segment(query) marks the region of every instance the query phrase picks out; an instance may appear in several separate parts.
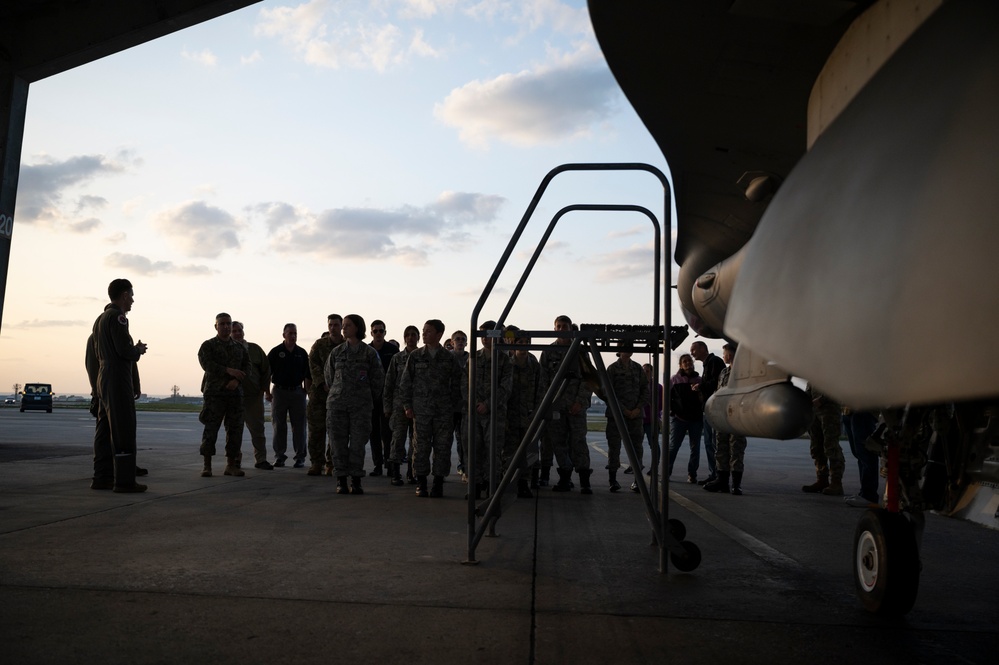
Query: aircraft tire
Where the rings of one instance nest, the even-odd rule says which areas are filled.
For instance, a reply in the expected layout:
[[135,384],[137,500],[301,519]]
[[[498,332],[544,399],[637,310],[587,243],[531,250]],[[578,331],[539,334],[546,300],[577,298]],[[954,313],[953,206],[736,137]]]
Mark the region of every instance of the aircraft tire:
[[677,569],[683,572],[688,572],[692,571],[698,567],[701,561],[701,553],[698,547],[694,543],[687,541],[683,541],[679,543],[684,550],[683,554],[679,555],[673,552],[670,553],[670,560]]
[[856,592],[864,607],[870,612],[886,616],[902,616],[912,609],[918,593],[920,563],[914,531],[908,519],[900,513],[895,513],[879,508],[866,511],[856,527],[854,541],[854,575]]

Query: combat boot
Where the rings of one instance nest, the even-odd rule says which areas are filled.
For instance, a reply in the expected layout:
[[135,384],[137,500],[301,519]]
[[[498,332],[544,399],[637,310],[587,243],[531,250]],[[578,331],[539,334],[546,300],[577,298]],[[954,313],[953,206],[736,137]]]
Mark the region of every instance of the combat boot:
[[364,493],[361,484],[361,476],[351,476],[351,484],[350,493],[354,495],[361,495]]
[[394,486],[401,486],[405,484],[405,482],[402,478],[401,473],[401,467],[400,463],[391,463],[390,474],[390,484]]
[[378,464],[373,467],[372,471],[367,475],[371,476],[382,476],[383,472],[382,465]]
[[833,477],[829,485],[822,490],[822,494],[829,496],[843,496],[844,494],[841,477],[839,478]]
[[545,466],[540,469],[540,474],[538,482],[538,487],[545,487],[549,486],[550,480],[550,475],[551,465]]
[[203,469],[201,473],[201,477],[212,477],[212,457],[209,455],[204,455],[204,465]]
[[571,479],[572,469],[564,469],[558,468],[557,472],[559,476],[559,481],[552,487],[552,491],[561,492],[567,492],[571,490],[572,486]]
[[137,493],[146,491],[147,485],[135,483],[135,455],[131,454],[114,454],[114,481],[113,492],[122,493]]
[[416,496],[425,498],[429,497],[429,493],[427,487],[427,476],[423,475],[416,476]]
[[808,493],[819,493],[829,486],[828,473],[820,473],[817,473],[817,481],[810,485],[806,485],[802,486],[802,491]]
[[307,476],[322,476],[323,474],[322,464],[313,462],[310,467],[307,471]]
[[716,471],[716,479],[703,485],[703,489],[710,492],[723,492],[727,493],[730,491],[729,482],[729,471]]
[[223,474],[227,476],[241,477],[246,475],[239,466],[237,461],[232,458],[227,458],[227,465],[225,466]]
[[615,493],[620,491],[621,487],[616,478],[616,470],[609,470],[609,485],[610,491]]
[[443,497],[443,489],[444,477],[439,475],[435,475],[433,479],[433,483],[429,493],[430,498],[439,498]]
[[336,494],[349,494],[348,480],[347,476],[341,476],[337,478]]
[[526,478],[519,478],[517,488],[517,498],[533,498],[533,494]]
[[112,490],[114,486],[114,482],[113,478],[94,478],[91,485],[91,489],[96,490]]
[[743,493],[741,489],[741,483],[743,472],[736,472],[732,471],[732,479],[731,494],[736,495],[742,495]]
[[[594,470],[591,469],[577,471],[580,481],[580,493],[589,495],[593,493],[590,484],[590,476]],[[619,485],[617,489],[620,489]]]

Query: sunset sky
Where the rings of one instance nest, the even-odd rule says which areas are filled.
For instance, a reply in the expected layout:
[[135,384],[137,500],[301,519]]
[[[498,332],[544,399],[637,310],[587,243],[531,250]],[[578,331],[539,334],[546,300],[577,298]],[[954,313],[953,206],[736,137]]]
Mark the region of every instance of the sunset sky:
[[[102,310],[111,278],[126,277],[136,285],[130,331],[150,347],[140,362],[143,392],[198,394],[202,374],[196,355],[221,310],[246,323],[247,338],[268,349],[280,343],[283,323],[295,322],[305,349],[324,331],[327,313],[354,314],[387,322],[388,337],[401,340],[404,326],[440,317],[450,332],[468,330],[472,309],[546,172],[568,162],[647,162],[668,173],[666,160],[620,91],[595,41],[584,1],[414,0],[270,0],[31,85],[0,345],[0,394],[16,383],[51,382],[57,394],[88,394],[82,352],[93,321]],[[653,236],[650,221],[634,213],[571,214],[563,218],[507,321],[525,329],[550,330],[556,314],[584,323],[651,323],[653,308]],[[633,174],[562,174],[551,187],[479,320],[498,317],[551,216],[569,203],[643,204],[663,221],[663,189],[652,175]]]

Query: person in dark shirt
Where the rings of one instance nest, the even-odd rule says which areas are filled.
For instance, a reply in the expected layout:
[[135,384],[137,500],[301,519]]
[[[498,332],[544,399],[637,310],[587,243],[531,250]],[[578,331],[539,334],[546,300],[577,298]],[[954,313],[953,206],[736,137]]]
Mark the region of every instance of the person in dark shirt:
[[273,388],[266,397],[272,404],[273,447],[275,454],[275,467],[283,467],[287,458],[287,425],[290,418],[296,469],[304,467],[307,453],[306,436],[306,394],[311,386],[308,352],[297,345],[297,326],[293,323],[286,323],[283,330],[283,343],[273,348],[268,354]]
[[[703,412],[703,407],[714,392],[718,389],[721,372],[725,367],[724,361],[708,351],[707,346],[703,341],[697,340],[691,344],[690,355],[696,360],[702,362],[701,383],[694,390],[699,393]],[[704,446],[708,463],[709,477],[699,484],[703,485],[717,479],[715,456],[716,452],[715,433],[709,422],[704,418],[703,425]]]

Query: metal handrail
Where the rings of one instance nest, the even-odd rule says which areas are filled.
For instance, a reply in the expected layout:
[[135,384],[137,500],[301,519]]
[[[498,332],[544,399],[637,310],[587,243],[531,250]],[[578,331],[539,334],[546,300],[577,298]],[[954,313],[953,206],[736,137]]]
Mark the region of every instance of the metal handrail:
[[[468,443],[466,463],[468,478],[468,549],[466,562],[475,563],[475,548],[482,535],[476,528],[475,488],[476,484],[476,450],[474,434],[474,389],[476,382],[475,356],[479,336],[479,315],[550,183],[561,173],[576,171],[645,171],[657,177],[664,189],[663,217],[668,219],[670,210],[670,188],[666,176],[656,167],[641,163],[575,163],[555,167],[543,179],[489,279],[470,316],[470,360],[468,372],[468,386],[466,436]],[[580,204],[564,207],[553,217],[502,313],[492,331],[484,332],[497,338],[504,322],[557,223],[567,213],[577,211],[626,211],[644,213],[653,223],[655,239],[654,290],[653,306],[654,326],[659,327],[661,301],[666,314],[666,324],[662,327],[665,353],[668,337],[664,332],[670,328],[670,311],[664,295],[660,302],[660,290],[662,257],[662,230],[656,216],[642,206],[597,204]],[[666,503],[660,495],[660,523],[658,529],[654,528],[660,547],[660,570],[665,571],[665,556],[661,534],[667,527],[667,518],[664,509]],[[490,428],[494,433],[495,421],[496,345],[492,350]],[[499,506],[499,498],[509,481],[506,475],[498,488],[491,488],[490,502],[486,509],[486,515]],[[490,464],[495,458],[495,436],[490,436]],[[659,354],[653,357],[654,376],[659,377]],[[642,493],[646,502],[655,502],[655,496]],[[483,518],[483,532],[490,519]],[[665,254],[671,255],[668,239]],[[491,485],[496,474],[490,472]],[[548,393],[558,382],[554,381]]]

